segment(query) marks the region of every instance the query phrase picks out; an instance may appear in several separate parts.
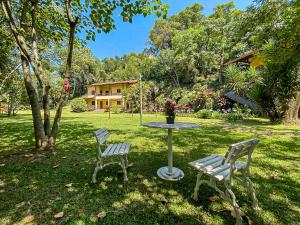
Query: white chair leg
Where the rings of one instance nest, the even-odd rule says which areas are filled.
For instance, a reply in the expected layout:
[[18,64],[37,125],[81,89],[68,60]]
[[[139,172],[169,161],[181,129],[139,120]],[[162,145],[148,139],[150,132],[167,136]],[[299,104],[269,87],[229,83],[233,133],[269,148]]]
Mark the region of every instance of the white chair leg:
[[128,158],[126,154],[125,157],[125,167],[128,168]]
[[252,201],[252,208],[255,210],[261,210],[261,209],[258,205],[258,201],[256,197],[255,190],[253,186],[253,184],[251,180],[246,174],[245,172],[243,173],[246,186],[247,189],[249,194],[251,195]]
[[97,182],[96,177],[99,170],[102,170],[103,166],[102,163],[102,159],[99,159],[99,161],[97,161],[96,165],[92,178],[92,183],[96,183]]
[[121,162],[121,166],[123,170],[124,176],[124,182],[127,182],[128,180],[127,174],[126,165],[125,161],[123,157],[120,158]]
[[201,184],[200,180],[201,182],[201,177],[203,173],[202,172],[198,172],[197,177],[196,186],[195,184],[194,192],[192,196],[192,197],[196,202],[198,199],[199,188]]
[[226,191],[226,195],[230,201],[230,202],[234,209],[236,220],[236,225],[242,225],[242,221],[241,212],[239,206],[236,201],[236,198],[229,184],[226,183],[228,182],[223,182],[225,183]]

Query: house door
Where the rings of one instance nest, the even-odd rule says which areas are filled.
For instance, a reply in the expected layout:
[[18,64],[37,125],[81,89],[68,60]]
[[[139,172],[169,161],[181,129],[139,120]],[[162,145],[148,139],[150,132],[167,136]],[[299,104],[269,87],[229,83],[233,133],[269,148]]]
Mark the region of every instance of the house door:
[[103,109],[103,103],[104,102],[100,101],[100,109]]

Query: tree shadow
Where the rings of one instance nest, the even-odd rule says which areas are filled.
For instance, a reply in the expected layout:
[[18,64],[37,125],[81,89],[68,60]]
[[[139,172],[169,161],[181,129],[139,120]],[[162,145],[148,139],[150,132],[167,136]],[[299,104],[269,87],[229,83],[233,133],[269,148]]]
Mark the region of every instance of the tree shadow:
[[[201,186],[200,199],[197,203],[190,198],[196,181],[196,174],[187,162],[213,154],[219,154],[224,155],[230,144],[255,136],[255,133],[238,132],[234,129],[222,129],[222,126],[229,124],[206,125],[196,129],[174,131],[173,136],[174,158],[174,166],[178,167],[184,171],[185,177],[177,182],[167,182],[158,178],[156,174],[158,168],[167,165],[167,131],[160,129],[152,129],[144,127],[135,127],[121,126],[117,129],[113,126],[108,129],[111,133],[110,142],[127,142],[132,144],[129,160],[134,163],[134,167],[129,169],[129,182],[124,185],[122,174],[116,173],[121,169],[116,166],[110,166],[99,172],[97,177],[98,182],[95,186],[90,183],[96,161],[97,151],[92,133],[96,128],[94,124],[87,122],[79,122],[77,117],[70,117],[61,124],[56,150],[40,153],[21,151],[18,155],[0,156],[0,164],[6,164],[1,168],[0,181],[0,224],[24,224],[29,221],[38,224],[51,224],[56,222],[60,224],[90,224],[97,223],[97,213],[102,210],[106,211],[107,215],[101,223],[108,224],[233,224],[234,220],[226,209],[229,205],[221,199],[214,202],[209,202],[208,197],[216,194],[212,189],[206,186]],[[291,224],[299,220],[299,190],[299,181],[291,175],[297,172],[292,166],[297,163],[297,158],[293,158],[275,147],[278,146],[295,153],[299,146],[295,138],[288,141],[276,140],[272,144],[274,151],[269,151],[270,145],[266,138],[262,137],[262,141],[255,151],[251,177],[256,189],[258,198],[263,211],[255,213],[251,208],[251,203],[246,191],[241,185],[236,185],[235,193],[243,210],[254,224]],[[27,145],[22,142],[18,142],[17,138],[26,140],[33,137],[28,128],[32,126],[25,118],[21,123],[5,125],[8,132],[2,136],[8,140],[11,134],[17,135],[9,143],[20,149]],[[63,210],[65,215],[61,220],[55,221],[52,215]],[[274,171],[281,175],[273,179],[271,176]],[[286,164],[276,164],[281,161]],[[71,187],[64,186],[71,183]]]

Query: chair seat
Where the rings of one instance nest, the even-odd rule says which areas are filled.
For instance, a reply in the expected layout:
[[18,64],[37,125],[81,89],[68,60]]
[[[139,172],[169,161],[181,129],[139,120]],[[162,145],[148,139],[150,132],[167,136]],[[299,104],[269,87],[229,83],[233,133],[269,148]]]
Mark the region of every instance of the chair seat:
[[[228,164],[223,164],[224,157],[216,155],[212,155],[201,159],[199,159],[189,163],[189,165],[190,165],[196,169],[201,171],[206,174],[215,178],[220,181],[222,180],[230,174],[230,165]],[[240,162],[235,162],[235,166],[237,171],[240,170],[244,168],[244,164]]]
[[109,144],[102,154],[102,157],[107,157],[123,155],[127,155],[129,151],[130,147],[130,144],[124,143],[118,143],[116,144]]

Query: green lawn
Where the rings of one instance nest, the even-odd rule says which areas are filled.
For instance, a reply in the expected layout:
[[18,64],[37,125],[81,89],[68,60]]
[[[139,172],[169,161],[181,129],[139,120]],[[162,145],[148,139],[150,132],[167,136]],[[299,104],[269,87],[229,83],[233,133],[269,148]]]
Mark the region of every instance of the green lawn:
[[[189,161],[216,153],[224,155],[228,145],[252,137],[259,137],[261,141],[253,155],[251,179],[254,183],[262,211],[257,212],[251,211],[251,203],[244,188],[236,183],[235,192],[242,210],[248,217],[248,224],[299,224],[300,218],[300,127],[273,125],[262,119],[235,123],[230,123],[220,120],[205,120],[190,118],[177,118],[177,121],[195,122],[201,124],[201,128],[189,130],[174,131],[173,137],[174,151],[174,165],[185,171],[185,178],[178,182],[166,182],[156,176],[157,168],[167,165],[167,130],[152,129],[139,126],[139,115],[113,114],[111,119],[105,114],[91,112],[78,114],[69,112],[67,108],[63,115],[56,151],[36,152],[32,149],[34,145],[30,112],[22,112],[13,118],[0,117],[0,224],[55,224],[135,224],[235,224],[228,210],[231,206],[221,199],[211,202],[207,198],[217,193],[205,185],[201,187],[199,202],[195,202],[190,198],[195,182],[195,172],[187,165]],[[97,152],[92,131],[101,127],[107,127],[112,134],[110,138],[111,142],[128,142],[132,144],[129,160],[134,163],[134,167],[128,170],[129,182],[124,186],[122,174],[116,172],[120,169],[115,166],[107,167],[98,174],[98,182],[95,186],[90,183],[93,170],[95,165]],[[154,121],[164,121],[164,116],[144,115],[145,122]],[[53,214],[64,210],[64,217],[56,222],[53,218]],[[96,215],[103,209],[107,214],[103,220],[98,222]],[[74,185],[68,188],[64,186],[70,183]]]

